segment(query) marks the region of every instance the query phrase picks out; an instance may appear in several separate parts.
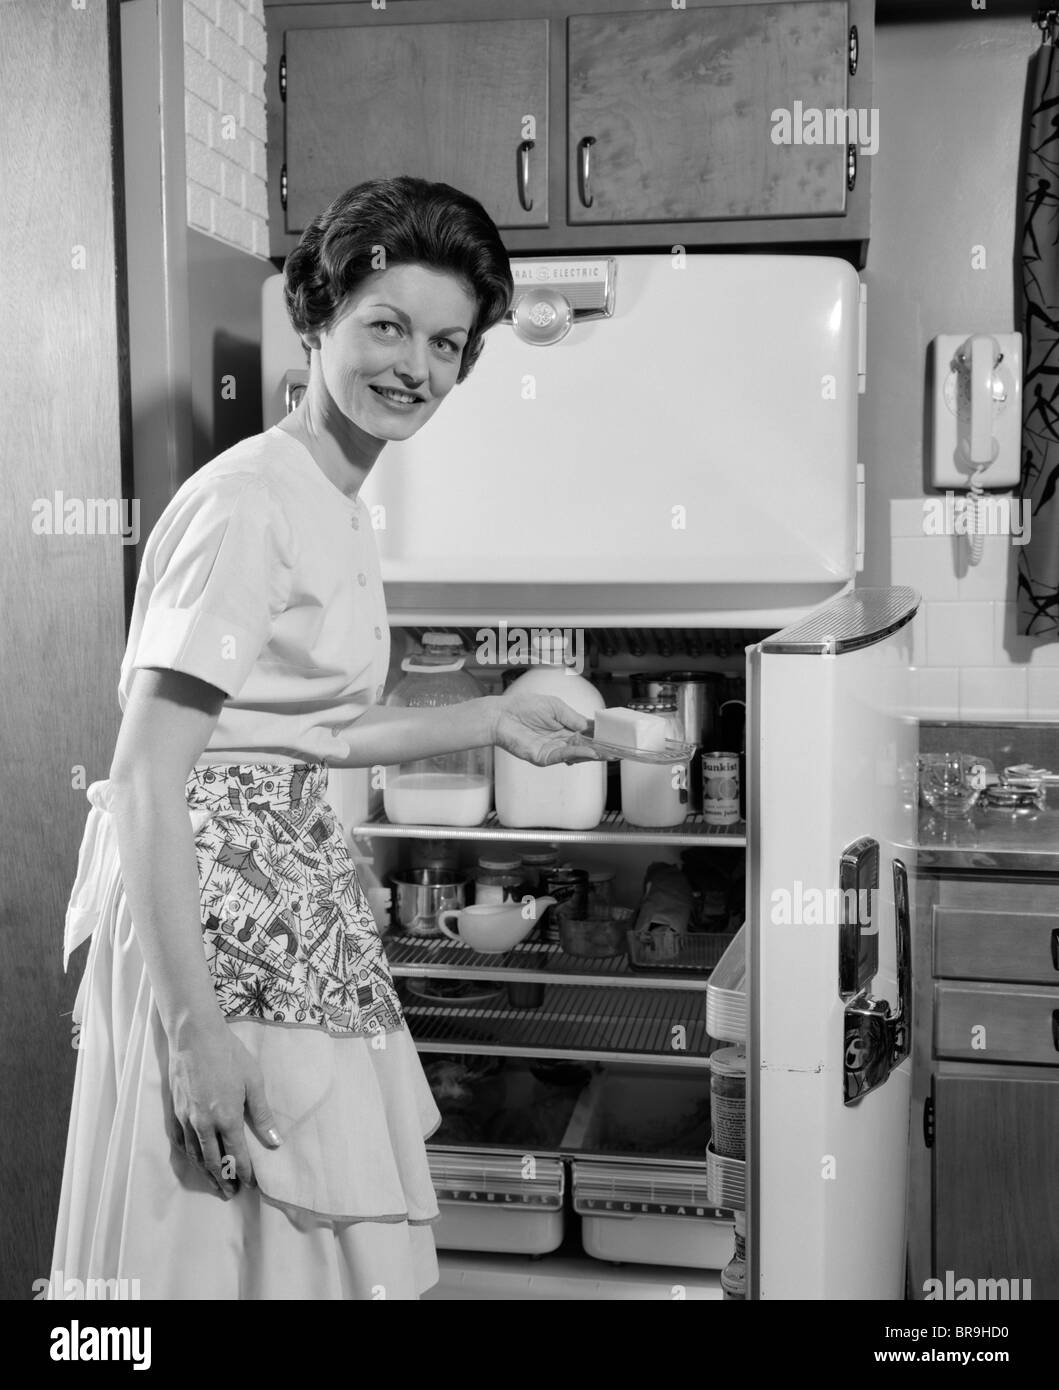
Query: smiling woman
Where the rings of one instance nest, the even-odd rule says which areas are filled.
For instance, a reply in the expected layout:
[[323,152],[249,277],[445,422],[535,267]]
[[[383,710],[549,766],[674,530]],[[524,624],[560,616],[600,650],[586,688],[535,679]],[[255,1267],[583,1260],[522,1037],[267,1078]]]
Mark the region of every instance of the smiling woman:
[[493,744],[538,765],[593,756],[570,742],[589,722],[558,699],[508,694],[441,708],[381,708],[390,642],[378,556],[359,488],[387,444],[419,430],[468,371],[511,298],[511,271],[496,229],[478,203],[449,187],[401,177],[355,187],[313,222],[286,267],[287,305],[310,359],[309,386],[295,414],[208,462],[175,494],[146,542],[118,690],[124,714],[108,780],[89,787],[90,811],[66,922],[66,952],[93,938],[75,1014],[81,1036],[53,1267],[76,1280],[138,1279],[143,1298],[415,1299],[438,1278],[430,1225],[439,1216],[424,1143],[440,1119],[404,1019],[375,923],[326,793],[328,767],[386,765]]

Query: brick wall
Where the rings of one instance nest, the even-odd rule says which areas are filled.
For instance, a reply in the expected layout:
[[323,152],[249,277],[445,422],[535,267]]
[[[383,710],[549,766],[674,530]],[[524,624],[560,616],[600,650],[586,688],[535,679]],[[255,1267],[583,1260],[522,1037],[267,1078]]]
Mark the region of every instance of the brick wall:
[[263,0],[184,0],[186,150],[188,223],[232,245],[262,257],[268,256],[264,85],[266,49]]

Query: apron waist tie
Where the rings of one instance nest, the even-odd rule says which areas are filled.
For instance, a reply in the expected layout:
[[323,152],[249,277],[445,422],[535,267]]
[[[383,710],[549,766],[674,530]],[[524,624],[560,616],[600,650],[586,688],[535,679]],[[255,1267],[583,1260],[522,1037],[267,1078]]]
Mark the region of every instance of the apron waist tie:
[[[70,955],[91,936],[106,915],[120,886],[120,864],[117,837],[112,815],[114,789],[110,779],[91,783],[86,792],[90,808],[79,853],[77,872],[66,911],[63,948],[63,969],[67,970]],[[218,809],[188,809],[193,836],[210,820],[221,813]]]

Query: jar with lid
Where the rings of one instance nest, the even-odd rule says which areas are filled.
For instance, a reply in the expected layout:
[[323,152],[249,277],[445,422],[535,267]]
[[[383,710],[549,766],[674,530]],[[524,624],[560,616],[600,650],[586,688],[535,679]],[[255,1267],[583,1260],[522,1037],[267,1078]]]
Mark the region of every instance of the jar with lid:
[[501,904],[505,902],[520,901],[528,892],[535,896],[535,892],[527,886],[521,862],[518,857],[495,853],[479,857],[474,879],[475,885],[475,904]]
[[[686,764],[650,764],[623,758],[620,763],[622,814],[627,823],[634,826],[653,828],[674,826],[683,823],[689,811],[688,770]],[[665,719],[667,739],[682,740],[683,729],[674,701],[631,701],[629,708],[642,713],[652,713]]]
[[[385,769],[384,806],[388,820],[396,824],[471,826],[481,824],[489,813],[492,793],[492,750],[491,746],[415,760]],[[457,634],[427,632],[422,637],[422,651],[401,661],[405,675],[385,701],[388,706],[421,707],[442,707],[482,697],[483,691],[477,680],[464,669],[467,655]]]
[[746,1300],[746,1251],[745,1247],[746,1229],[745,1211],[735,1211],[734,1216],[735,1238],[735,1250],[732,1258],[721,1272],[720,1281],[723,1292],[723,1299]]
[[527,889],[535,897],[544,895],[547,891],[546,886],[547,875],[559,865],[559,850],[557,845],[549,844],[533,850],[522,852],[520,856],[524,879],[531,886]]

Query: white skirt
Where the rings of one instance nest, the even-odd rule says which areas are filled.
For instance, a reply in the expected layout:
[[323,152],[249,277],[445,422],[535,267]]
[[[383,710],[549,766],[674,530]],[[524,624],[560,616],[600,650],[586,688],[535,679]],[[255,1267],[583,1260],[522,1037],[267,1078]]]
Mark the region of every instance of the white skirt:
[[[170,1144],[166,1128],[168,1047],[123,891],[106,781],[89,788],[90,812],[67,917],[66,954],[91,934],[89,957],[74,1013],[80,1040],[49,1297],[138,1297],[146,1299],[416,1299],[439,1278],[431,1225],[439,1216],[424,1143],[441,1119],[396,1000],[375,927],[323,791],[327,769],[301,767],[292,802],[291,768],[241,767],[193,770],[188,797],[198,857],[207,957],[229,1026],[259,1063],[282,1146],[272,1151],[246,1131],[256,1182],[225,1201],[196,1167]],[[322,902],[321,880],[340,886]]]

